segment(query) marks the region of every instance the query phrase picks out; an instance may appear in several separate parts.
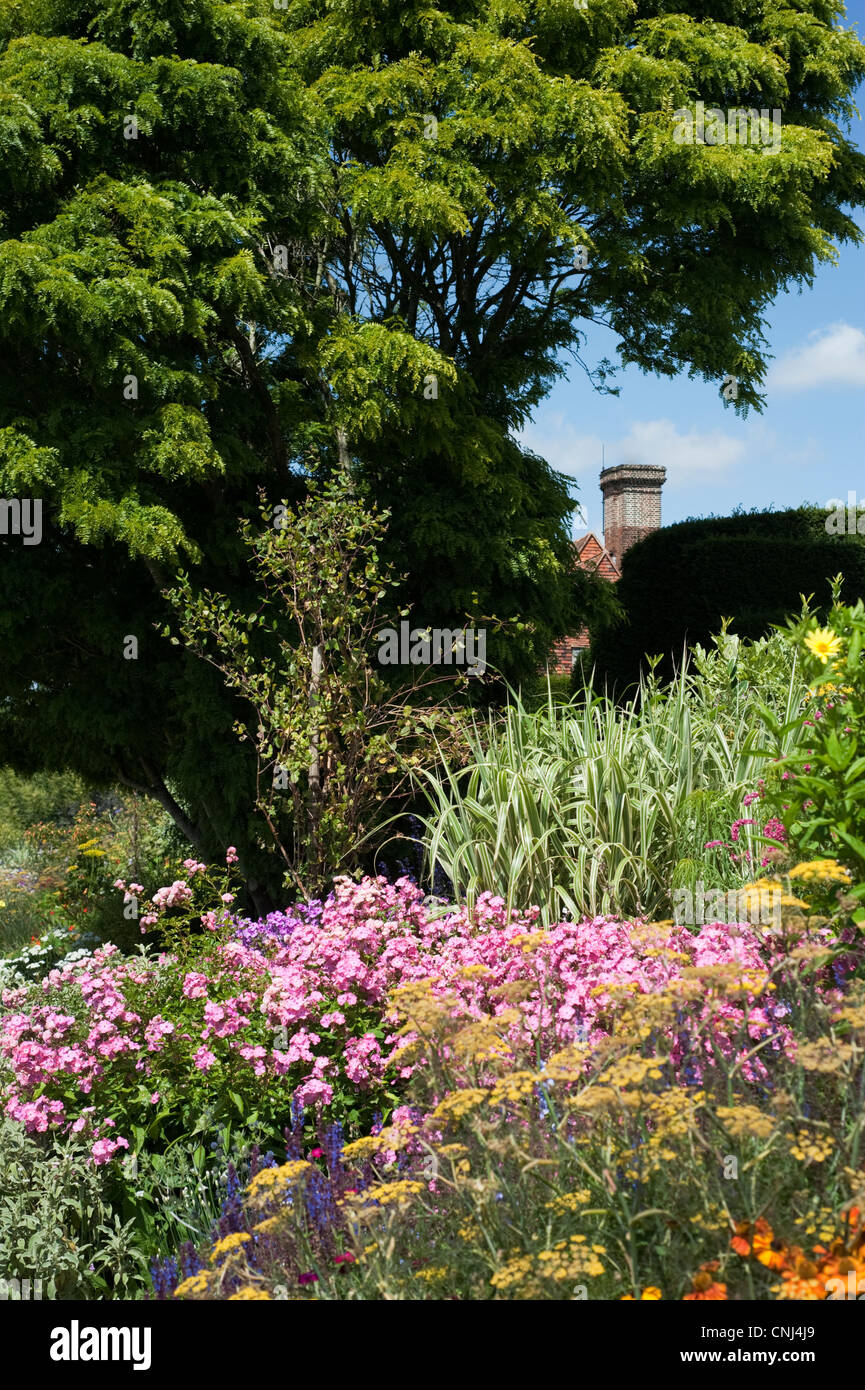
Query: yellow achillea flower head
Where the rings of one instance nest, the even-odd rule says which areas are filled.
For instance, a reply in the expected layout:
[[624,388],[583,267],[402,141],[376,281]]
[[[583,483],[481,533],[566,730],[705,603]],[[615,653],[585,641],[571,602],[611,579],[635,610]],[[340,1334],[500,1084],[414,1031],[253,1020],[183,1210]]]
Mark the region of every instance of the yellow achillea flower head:
[[807,882],[814,880],[824,880],[828,882],[850,883],[852,879],[850,872],[836,860],[832,858],[828,858],[800,863],[790,870],[789,875],[791,879],[801,878]]
[[245,1243],[251,1241],[251,1237],[248,1233],[236,1232],[223,1237],[214,1247],[210,1255],[210,1260],[213,1264],[219,1259],[231,1254],[237,1250]]
[[249,1286],[245,1286],[230,1296],[229,1301],[265,1300],[272,1301],[271,1296],[267,1291]]
[[256,1224],[254,1228],[255,1231],[264,1234],[268,1234],[279,1228],[283,1221],[283,1216],[272,1216]]
[[750,1137],[760,1139],[769,1138],[775,1130],[776,1122],[772,1116],[751,1105],[740,1103],[733,1107],[717,1106],[716,1115],[727,1131],[733,1138]]
[[424,1191],[426,1186],[424,1182],[412,1180],[398,1180],[390,1182],[382,1183],[366,1191],[355,1199],[354,1205],[360,1205],[367,1206],[372,1203],[382,1206],[406,1203]]
[[451,1092],[445,1096],[432,1113],[431,1119],[451,1119],[458,1120],[484,1103],[488,1095],[488,1091],[478,1088],[467,1088]]
[[841,639],[829,628],[823,628],[817,627],[805,636],[805,646],[824,666],[831,657],[837,656],[842,646]]
[[580,1205],[587,1203],[591,1200],[591,1193],[586,1188],[572,1192],[560,1195],[545,1204],[545,1208],[552,1210],[557,1213],[563,1213],[577,1210]]
[[250,1182],[247,1190],[249,1199],[253,1205],[262,1204],[278,1194],[287,1184],[307,1175],[313,1166],[306,1160],[293,1160],[281,1166],[260,1170]]
[[800,1130],[787,1136],[791,1142],[789,1152],[793,1157],[806,1164],[824,1162],[830,1155],[834,1146],[834,1140],[828,1135],[812,1136],[807,1130]]
[[195,1297],[203,1296],[208,1291],[212,1275],[206,1271],[201,1271],[190,1276],[177,1286],[174,1292],[174,1298]]
[[531,1071],[517,1071],[497,1081],[489,1096],[491,1105],[497,1105],[509,1102],[516,1102],[532,1095],[535,1087],[542,1078],[538,1073]]

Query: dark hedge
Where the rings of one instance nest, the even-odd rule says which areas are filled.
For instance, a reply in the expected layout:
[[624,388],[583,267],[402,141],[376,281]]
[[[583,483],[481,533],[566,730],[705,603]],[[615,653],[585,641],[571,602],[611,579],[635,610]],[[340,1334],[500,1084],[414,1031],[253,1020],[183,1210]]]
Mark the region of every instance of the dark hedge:
[[733,619],[731,630],[746,638],[758,638],[801,608],[800,595],[812,596],[821,612],[829,606],[829,578],[841,572],[844,576],[843,596],[849,603],[865,595],[865,534],[827,534],[825,509],[802,507],[794,510],[738,513],[729,516],[690,520],[664,527],[630,549],[625,555],[616,594],[626,614],[623,622],[596,635],[583,669],[595,667],[598,680],[620,696],[637,681],[647,653],[663,657],[658,672],[668,678],[680,663],[684,645],[708,644],[726,616]]

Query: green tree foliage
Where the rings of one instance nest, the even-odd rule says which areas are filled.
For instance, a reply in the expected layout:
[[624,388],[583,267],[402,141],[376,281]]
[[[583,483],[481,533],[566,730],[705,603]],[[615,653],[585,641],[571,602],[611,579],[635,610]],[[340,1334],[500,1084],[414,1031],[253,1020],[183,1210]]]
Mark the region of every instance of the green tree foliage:
[[[215,673],[155,635],[166,617],[161,592],[184,564],[198,586],[235,594],[249,587],[236,521],[255,512],[257,488],[299,502],[306,477],[346,470],[393,520],[388,555],[408,577],[402,597],[418,622],[452,627],[470,608],[523,621],[501,626],[488,659],[514,680],[533,671],[554,637],[580,624],[571,575],[568,484],[515,438],[593,321],[613,327],[622,359],[666,375],[739,376],[739,410],[757,404],[764,367],[763,310],[784,285],[809,282],[816,264],[858,233],[846,209],[863,202],[865,162],[841,133],[865,52],[825,0],[688,6],[563,0],[452,0],[438,9],[416,0],[185,0],[17,0],[0,14],[0,495],[44,499],[43,544],[0,537],[3,755],[24,770],[68,764],[101,783],[120,778],[157,796],[199,848],[253,843],[254,767],[227,733],[238,713]],[[677,145],[672,112],[696,101],[783,110],[781,150]],[[138,660],[123,659],[129,635],[138,638]],[[603,389],[611,366],[602,362],[592,375]]]
[[713,635],[731,618],[738,637],[756,639],[801,607],[800,595],[814,596],[816,613],[825,613],[831,605],[830,578],[841,570],[852,594],[865,594],[865,537],[855,534],[827,534],[825,510],[804,507],[790,511],[737,513],[729,517],[692,520],[662,528],[628,550],[623,559],[622,576],[615,589],[626,615],[622,625],[602,632],[592,644],[587,665],[596,669],[596,680],[622,692],[637,681],[647,655],[661,655],[658,676],[668,676],[680,665],[684,646],[709,645]]

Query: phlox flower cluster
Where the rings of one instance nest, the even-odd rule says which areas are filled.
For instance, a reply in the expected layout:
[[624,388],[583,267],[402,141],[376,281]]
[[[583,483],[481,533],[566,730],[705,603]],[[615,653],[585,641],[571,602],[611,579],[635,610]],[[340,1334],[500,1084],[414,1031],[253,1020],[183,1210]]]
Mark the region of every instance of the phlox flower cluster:
[[[259,1100],[269,1092],[269,1114],[287,1114],[292,1100],[318,1109],[355,1095],[375,1104],[380,1087],[405,1084],[424,1057],[406,1049],[389,996],[400,987],[420,982],[458,1018],[482,1019],[508,1012],[501,1028],[513,1055],[547,1056],[570,1043],[602,1036],[609,1030],[624,987],[644,995],[665,989],[686,970],[731,966],[758,973],[771,964],[769,945],[747,926],[707,925],[695,934],[680,926],[657,926],[650,946],[632,924],[603,917],[537,929],[537,909],[509,913],[502,898],[482,893],[471,911],[427,898],[411,880],[341,878],[323,905],[283,914],[291,923],[287,937],[263,924],[238,923],[198,937],[198,954],[181,964],[175,956],[124,958],[111,945],[49,974],[40,984],[3,992],[0,1026],[0,1070],[6,1074],[6,1113],[32,1131],[73,1126],[87,1113],[95,1162],[103,1162],[128,1141],[104,1129],[151,1123],[153,1094],[182,1097],[193,1083],[217,1104],[233,1089]],[[792,1046],[784,1004],[774,995],[748,999],[740,993],[701,996],[676,1034],[673,1053],[691,1068],[712,1064],[712,1047],[728,1052],[738,1034],[766,1043],[760,1059]],[[696,1056],[694,1037],[714,1039]]]

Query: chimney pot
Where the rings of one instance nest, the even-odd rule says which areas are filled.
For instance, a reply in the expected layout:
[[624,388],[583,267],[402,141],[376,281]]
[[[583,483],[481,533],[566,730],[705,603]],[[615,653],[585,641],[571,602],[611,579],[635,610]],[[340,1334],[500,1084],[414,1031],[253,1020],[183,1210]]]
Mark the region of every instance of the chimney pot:
[[661,490],[666,477],[666,470],[663,466],[631,464],[622,464],[603,469],[600,475],[600,485],[603,496],[603,530],[605,547],[619,567],[626,551],[634,544],[661,527]]

